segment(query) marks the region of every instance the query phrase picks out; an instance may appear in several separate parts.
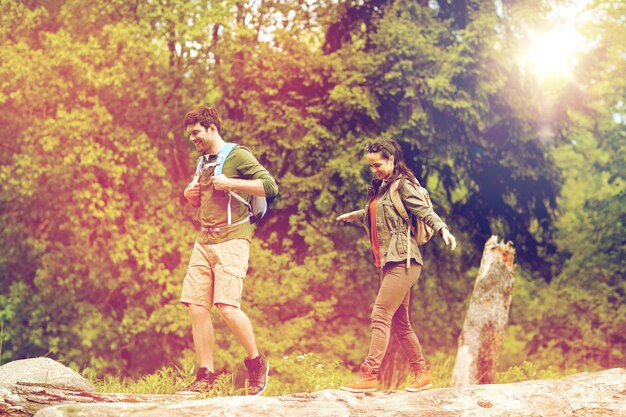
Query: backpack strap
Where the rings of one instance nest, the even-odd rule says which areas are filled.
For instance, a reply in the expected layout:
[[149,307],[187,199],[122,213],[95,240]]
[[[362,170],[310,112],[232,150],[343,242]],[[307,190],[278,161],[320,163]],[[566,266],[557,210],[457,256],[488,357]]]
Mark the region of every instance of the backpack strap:
[[[227,215],[228,225],[231,225],[232,221],[231,216],[231,198],[234,197],[247,207],[250,214],[252,212],[252,208],[250,204],[242,197],[238,195],[238,194],[231,191],[228,191],[229,197]],[[242,223],[250,219],[250,215],[249,215],[240,223]]]
[[[242,223],[249,220],[253,223],[264,216],[267,210],[267,201],[265,197],[254,197],[249,201],[232,191],[228,191],[227,220],[227,227],[230,226]],[[227,158],[235,147],[240,146],[235,143],[229,142],[224,144],[218,153],[215,164],[213,175],[221,175],[223,171],[223,166]],[[249,215],[245,219],[241,220],[234,224],[232,222],[231,205],[232,197],[234,197],[248,208]],[[199,161],[199,166],[201,165],[201,161]]]
[[390,196],[395,209],[396,209],[404,221],[407,222],[407,253],[406,268],[408,269],[410,266],[410,262],[411,256],[410,252],[411,248],[411,225],[410,218],[403,204],[399,194],[398,190],[400,179],[397,179],[391,184],[390,189]]
[[[245,199],[233,191],[228,191],[227,220],[228,226],[232,225],[231,202],[233,197],[235,198],[247,207],[249,213],[248,217],[244,220],[237,222],[237,224],[250,220],[259,213],[261,218],[265,215],[267,208],[267,204],[265,198],[257,198],[253,199],[253,205]],[[217,164],[214,170],[214,175],[222,175],[223,165],[228,156],[232,151],[238,145],[234,143],[226,143],[219,152],[217,156],[216,164]]]
[[390,196],[395,209],[405,221],[409,221],[409,216],[403,204],[398,191],[400,179],[397,179],[391,184],[390,189]]
[[203,154],[198,157],[197,167],[194,176],[194,177],[198,177],[202,172],[204,164],[204,154]]
[[196,170],[195,171],[194,176],[191,183],[189,184],[197,184],[202,173],[204,168],[204,154],[201,154],[198,159],[197,166]]
[[[227,158],[232,151],[237,145],[237,144],[230,142],[224,144],[218,153],[216,160],[216,165],[213,174],[214,176],[221,175],[223,170],[223,166]],[[231,207],[231,196],[234,195],[237,197],[232,191],[228,191],[227,219],[227,226],[231,226],[232,222]]]
[[216,162],[217,164],[214,171],[214,175],[222,175],[223,166],[224,162],[231,152],[238,144],[232,143],[225,143],[219,152],[217,156]]

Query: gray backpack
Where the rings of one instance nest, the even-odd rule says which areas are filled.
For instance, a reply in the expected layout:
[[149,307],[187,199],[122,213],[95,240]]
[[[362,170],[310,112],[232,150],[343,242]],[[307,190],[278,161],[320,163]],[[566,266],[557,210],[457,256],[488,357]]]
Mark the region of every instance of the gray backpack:
[[[232,225],[231,212],[231,198],[234,197],[247,207],[249,212],[249,217],[238,223],[242,223],[248,220],[252,223],[256,223],[264,217],[267,211],[267,201],[265,197],[261,196],[251,196],[247,199],[244,198],[232,191],[228,191],[229,195],[227,217],[229,226]],[[226,143],[218,153],[216,163],[215,161],[214,175],[221,175],[222,173],[223,164],[233,149],[238,145],[234,143]],[[204,157],[202,154],[199,158],[195,176],[199,176],[204,167]]]

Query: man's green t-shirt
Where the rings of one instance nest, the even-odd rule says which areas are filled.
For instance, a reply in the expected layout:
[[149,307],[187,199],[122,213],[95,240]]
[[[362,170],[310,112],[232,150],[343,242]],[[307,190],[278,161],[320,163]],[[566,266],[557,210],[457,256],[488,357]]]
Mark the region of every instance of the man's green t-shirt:
[[[217,155],[210,154],[205,156],[205,168],[199,178],[200,190],[200,205],[198,217],[202,227],[207,229],[220,228],[220,231],[201,231],[197,237],[198,242],[204,244],[215,244],[238,238],[250,240],[253,228],[249,221],[227,228],[227,208],[229,200],[229,193],[225,191],[215,190],[212,184],[208,182],[213,175],[214,167],[210,164],[216,161]],[[277,196],[278,188],[274,179],[269,173],[258,161],[246,147],[237,146],[230,152],[223,165],[222,172],[227,178],[248,179],[261,179],[267,197]],[[231,211],[231,223],[235,224],[249,215],[248,208],[235,197],[230,197]],[[249,197],[248,195],[237,191],[233,191],[245,199]]]

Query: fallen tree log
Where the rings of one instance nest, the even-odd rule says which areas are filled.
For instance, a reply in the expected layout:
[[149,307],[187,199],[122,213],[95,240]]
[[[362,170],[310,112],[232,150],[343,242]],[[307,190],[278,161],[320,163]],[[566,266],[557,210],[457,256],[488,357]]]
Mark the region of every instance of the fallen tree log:
[[32,416],[43,408],[58,404],[118,403],[169,403],[189,400],[189,396],[179,395],[167,395],[99,393],[77,389],[61,388],[55,385],[38,383],[27,383],[22,382],[9,386],[0,386],[0,416]]
[[[594,373],[583,373],[557,380],[538,380],[496,385],[476,385],[428,390],[417,393],[399,391],[379,392],[371,394],[354,394],[337,390],[326,390],[317,392],[270,397],[228,397],[194,400],[182,400],[180,396],[101,394],[73,392],[60,392],[52,388],[24,387],[21,392],[12,394],[20,397],[20,401],[29,403],[31,408],[37,406],[41,408],[34,417],[60,417],[81,416],[120,417],[124,416],[143,417],[271,416],[275,417],[364,416],[409,416],[468,417],[528,417],[533,416],[552,417],[605,417],[626,417],[626,369],[617,368]],[[0,400],[10,403],[12,397],[0,394]],[[44,408],[45,402],[63,404]]]

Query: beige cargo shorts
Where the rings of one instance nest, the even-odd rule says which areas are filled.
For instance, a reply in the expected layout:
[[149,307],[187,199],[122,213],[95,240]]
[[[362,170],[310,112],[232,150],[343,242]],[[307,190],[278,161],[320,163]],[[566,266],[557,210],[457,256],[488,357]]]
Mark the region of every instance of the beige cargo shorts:
[[193,249],[184,280],[180,302],[186,305],[192,304],[202,306],[210,310],[213,305],[224,304],[240,308],[243,288],[243,282],[247,272],[250,246],[250,242],[245,239],[234,239],[222,243],[206,245],[196,242]]

